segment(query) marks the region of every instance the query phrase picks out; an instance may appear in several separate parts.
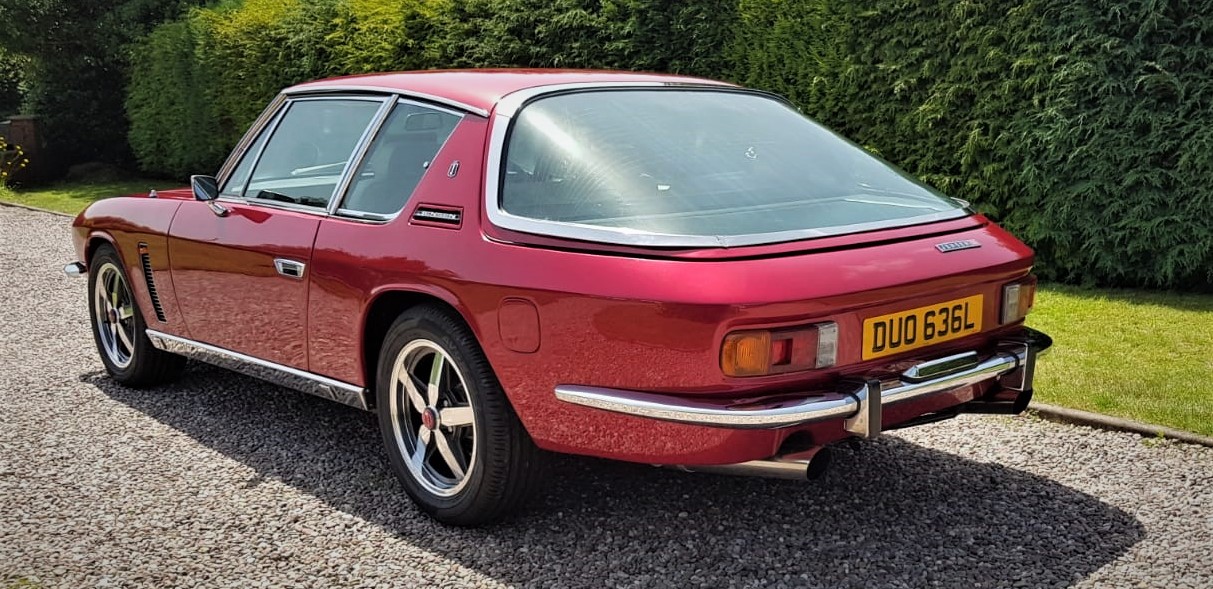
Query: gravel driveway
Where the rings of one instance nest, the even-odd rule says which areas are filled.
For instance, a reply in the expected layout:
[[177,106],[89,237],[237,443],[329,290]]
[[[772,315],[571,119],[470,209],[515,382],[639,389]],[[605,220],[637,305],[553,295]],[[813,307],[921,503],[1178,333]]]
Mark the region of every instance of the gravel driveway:
[[372,415],[205,366],[193,366],[175,386],[141,392],[117,386],[105,377],[88,332],[84,281],[65,278],[59,268],[72,259],[66,218],[0,206],[0,575],[0,586],[133,586],[165,587],[502,586],[1040,587],[1044,586],[1213,588],[1213,450],[1021,418],[968,416],[837,451],[834,469],[822,482],[804,483],[689,474],[588,459],[559,458],[545,493],[516,522],[473,531],[443,528],[417,513],[390,474]]

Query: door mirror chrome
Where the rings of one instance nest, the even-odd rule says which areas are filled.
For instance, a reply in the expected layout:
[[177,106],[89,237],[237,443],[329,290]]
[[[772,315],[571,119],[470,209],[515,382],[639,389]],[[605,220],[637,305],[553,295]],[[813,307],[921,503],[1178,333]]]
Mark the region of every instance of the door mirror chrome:
[[229,215],[231,210],[217,202],[219,195],[219,191],[217,179],[211,176],[195,175],[191,177],[191,187],[196,200],[208,203],[209,207],[216,216],[225,217]]
[[219,195],[219,191],[217,179],[211,176],[199,175],[195,175],[190,178],[191,187],[195,198],[200,201],[213,201],[217,199]]

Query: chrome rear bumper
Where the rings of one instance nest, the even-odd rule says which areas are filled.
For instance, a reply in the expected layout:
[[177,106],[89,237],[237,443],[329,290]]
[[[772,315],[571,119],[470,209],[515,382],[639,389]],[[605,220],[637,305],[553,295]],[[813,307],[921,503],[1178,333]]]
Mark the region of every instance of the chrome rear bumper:
[[754,406],[725,405],[666,395],[575,385],[556,386],[556,398],[567,402],[614,412],[662,420],[705,426],[741,429],[770,429],[802,425],[843,418],[846,430],[860,437],[872,437],[881,433],[882,406],[900,403],[998,378],[1002,389],[1019,393],[1025,401],[1014,406],[1024,405],[1031,394],[1036,357],[1051,346],[1051,338],[1040,332],[1025,327],[1021,336],[1000,341],[997,352],[981,361],[976,352],[967,352],[919,364],[905,371],[895,383],[872,380],[845,380],[837,390],[813,395],[802,399]]

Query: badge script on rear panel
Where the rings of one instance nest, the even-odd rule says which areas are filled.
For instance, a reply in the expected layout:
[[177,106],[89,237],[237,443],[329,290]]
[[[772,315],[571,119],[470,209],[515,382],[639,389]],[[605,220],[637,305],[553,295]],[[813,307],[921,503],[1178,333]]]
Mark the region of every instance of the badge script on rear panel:
[[981,245],[978,241],[971,239],[967,240],[963,240],[941,243],[934,246],[939,252],[944,253],[981,247]]

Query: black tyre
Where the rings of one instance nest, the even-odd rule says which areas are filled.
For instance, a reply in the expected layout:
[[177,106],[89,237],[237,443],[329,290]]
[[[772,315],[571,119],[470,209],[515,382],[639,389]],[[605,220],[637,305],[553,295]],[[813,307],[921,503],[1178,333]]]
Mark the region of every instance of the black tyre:
[[379,355],[377,377],[377,407],[380,426],[391,465],[406,491],[420,508],[442,523],[460,526],[476,526],[496,521],[519,510],[542,475],[541,453],[522,426],[470,330],[458,319],[439,307],[423,306],[404,312],[388,330]]
[[145,333],[146,325],[132,292],[128,278],[116,251],[110,245],[103,245],[95,252],[90,261],[88,295],[92,332],[103,363],[108,373],[121,384],[132,387],[147,387],[170,381],[180,374],[185,364],[183,357],[160,350],[152,346]]

